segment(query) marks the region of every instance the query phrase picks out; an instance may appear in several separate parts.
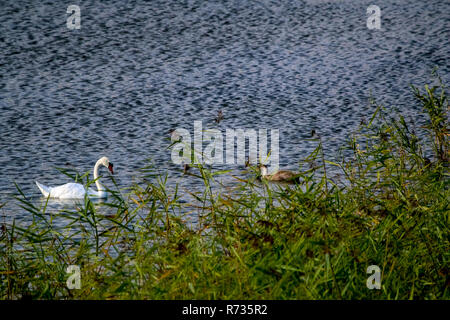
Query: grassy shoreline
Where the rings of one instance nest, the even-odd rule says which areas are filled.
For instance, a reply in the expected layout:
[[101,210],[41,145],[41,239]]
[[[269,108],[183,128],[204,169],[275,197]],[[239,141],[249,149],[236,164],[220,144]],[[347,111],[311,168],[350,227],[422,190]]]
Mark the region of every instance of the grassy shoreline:
[[[88,198],[76,212],[61,212],[56,216],[46,213],[46,204],[38,208],[21,193],[17,197],[23,209],[33,216],[33,221],[26,226],[3,222],[0,233],[0,299],[38,299],[450,299],[449,244],[448,103],[445,86],[441,84],[424,90],[412,88],[428,119],[426,127],[412,128],[402,117],[388,118],[382,107],[350,137],[341,161],[335,162],[325,160],[320,139],[317,148],[302,164],[301,184],[289,187],[258,182],[256,174],[246,181],[241,181],[233,191],[211,191],[214,177],[224,172],[213,172],[201,166],[196,166],[205,186],[202,193],[192,195],[199,222],[194,228],[180,209],[185,205],[178,201],[180,191],[168,192],[163,175],[133,187],[130,193],[124,196],[112,189],[114,201],[104,204],[114,211],[114,215],[102,215]],[[366,268],[375,264],[381,268],[381,290],[368,290]],[[81,272],[81,289],[67,289],[68,265],[79,265]],[[345,184],[330,179],[326,173],[332,165],[345,177]],[[54,227],[54,219],[67,219],[63,229]],[[421,141],[419,130],[428,138]]]

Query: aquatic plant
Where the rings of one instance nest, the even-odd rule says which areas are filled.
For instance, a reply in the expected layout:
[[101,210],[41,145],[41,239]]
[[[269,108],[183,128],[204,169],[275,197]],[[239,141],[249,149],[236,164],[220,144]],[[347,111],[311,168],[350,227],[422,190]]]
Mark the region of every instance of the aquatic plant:
[[[425,126],[416,128],[401,115],[390,117],[385,109],[379,105],[371,119],[350,136],[348,145],[343,147],[340,160],[332,161],[326,160],[321,140],[314,152],[300,163],[301,183],[296,185],[275,185],[257,179],[256,168],[251,168],[246,179],[238,178],[234,188],[221,188],[217,177],[228,172],[215,171],[201,165],[193,165],[189,179],[202,179],[204,186],[202,192],[191,192],[192,203],[180,202],[180,190],[167,187],[167,175],[155,174],[151,166],[144,168],[145,181],[134,185],[126,193],[115,185],[111,202],[96,204],[86,197],[75,211],[47,212],[48,201],[37,206],[18,189],[17,202],[32,217],[29,224],[3,221],[0,232],[0,298],[5,299],[343,299],[449,299],[449,256],[448,101],[445,86],[440,82],[438,86],[426,87],[424,92],[412,87],[428,118]],[[81,289],[69,289],[66,284],[69,274],[65,272],[68,265],[79,265],[81,272]],[[376,264],[381,270],[381,289],[367,289],[367,268]],[[336,169],[343,178],[332,177],[329,168]],[[88,179],[88,175],[77,175],[78,179]],[[108,207],[108,215],[98,209]]]

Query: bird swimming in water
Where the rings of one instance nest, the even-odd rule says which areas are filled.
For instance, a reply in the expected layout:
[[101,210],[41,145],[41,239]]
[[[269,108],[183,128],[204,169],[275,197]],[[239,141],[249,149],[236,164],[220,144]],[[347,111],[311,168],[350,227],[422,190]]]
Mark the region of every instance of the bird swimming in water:
[[315,139],[319,139],[320,137],[317,133],[315,129],[312,129],[311,131],[310,138]]
[[176,129],[170,129],[169,132],[171,139],[172,142],[179,142],[181,141],[181,137],[177,131]]
[[300,181],[299,175],[291,171],[285,170],[280,170],[273,174],[268,174],[268,170],[266,166],[262,165],[259,167],[261,175],[261,178],[266,180],[269,181],[279,182],[292,183],[299,183]]
[[220,121],[224,119],[224,118],[222,110],[219,110],[216,119],[215,117],[215,122],[220,123]]

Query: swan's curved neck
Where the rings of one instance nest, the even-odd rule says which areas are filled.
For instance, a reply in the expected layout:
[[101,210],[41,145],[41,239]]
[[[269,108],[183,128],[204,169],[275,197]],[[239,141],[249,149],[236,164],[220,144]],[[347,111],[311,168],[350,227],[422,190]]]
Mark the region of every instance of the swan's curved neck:
[[102,161],[98,160],[95,165],[94,170],[94,177],[97,188],[99,192],[104,192],[105,190],[103,186],[100,182],[98,178],[98,171],[100,164],[101,166],[101,162]]
[[268,172],[267,173],[267,168],[263,166],[264,167],[261,167],[260,171],[262,176],[264,177],[267,176]]

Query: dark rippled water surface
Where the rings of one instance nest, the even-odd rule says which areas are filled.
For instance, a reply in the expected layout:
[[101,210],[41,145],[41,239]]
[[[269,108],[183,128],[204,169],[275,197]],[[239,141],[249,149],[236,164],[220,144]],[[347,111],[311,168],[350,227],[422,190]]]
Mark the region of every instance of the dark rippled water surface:
[[[356,128],[362,118],[370,116],[374,109],[368,105],[370,93],[385,106],[394,107],[416,119],[420,107],[411,95],[409,84],[422,85],[430,80],[431,70],[437,66],[443,79],[449,83],[450,0],[353,1],[115,1],[1,1],[0,19],[0,202],[4,202],[15,189],[13,181],[17,182],[29,196],[39,196],[34,180],[50,185],[63,184],[69,180],[55,169],[70,163],[83,172],[90,170],[101,155],[107,155],[115,164],[118,184],[122,187],[130,185],[147,158],[152,158],[156,167],[168,172],[172,182],[179,182],[185,187],[192,187],[193,182],[182,175],[170,160],[168,130],[181,127],[192,131],[194,120],[202,120],[204,127],[214,127],[213,119],[218,110],[222,110],[225,118],[217,127],[222,130],[226,128],[280,128],[280,166],[296,169],[299,158],[305,157],[316,145],[305,140],[313,127],[324,137],[326,149],[330,154],[342,144],[349,131]],[[369,30],[366,26],[366,9],[372,3],[381,7],[382,30]],[[66,25],[68,3],[81,7],[81,30],[69,30]]]

